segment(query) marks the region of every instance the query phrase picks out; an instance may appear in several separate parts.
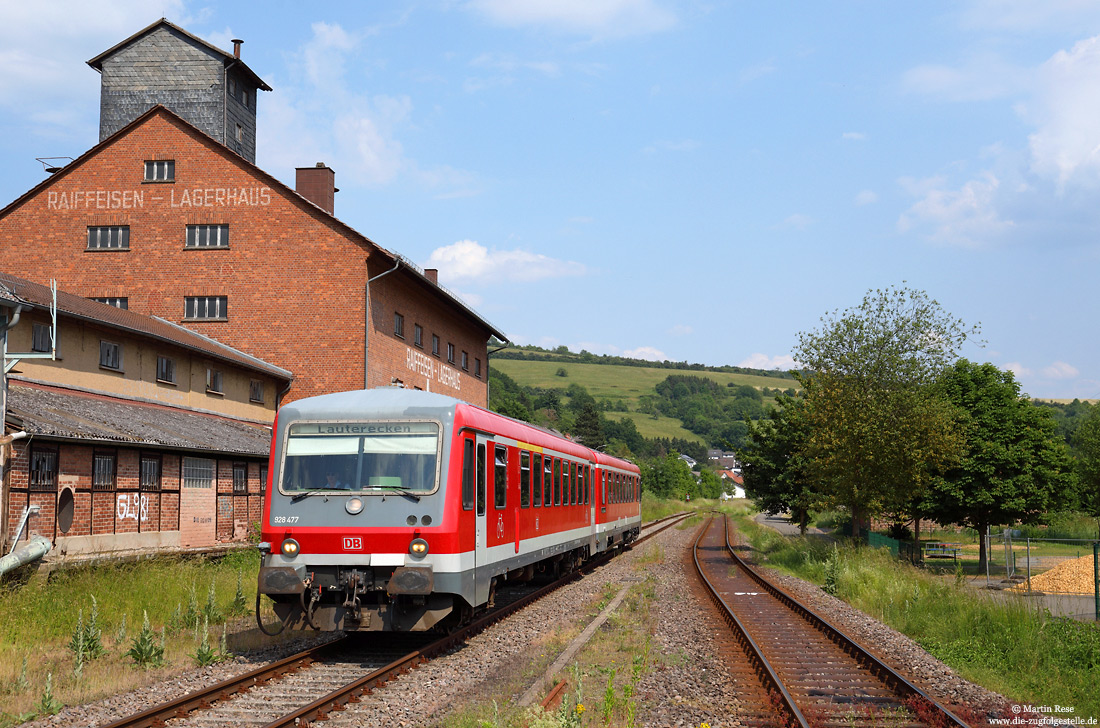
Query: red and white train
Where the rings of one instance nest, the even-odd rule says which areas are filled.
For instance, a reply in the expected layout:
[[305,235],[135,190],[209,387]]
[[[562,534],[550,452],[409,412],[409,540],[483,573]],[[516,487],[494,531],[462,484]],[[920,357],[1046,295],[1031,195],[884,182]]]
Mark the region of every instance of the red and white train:
[[537,573],[567,571],[593,555],[634,541],[641,529],[639,468],[545,430],[439,394],[393,387],[325,395],[299,400],[280,409],[274,428],[267,494],[263,514],[259,592],[273,600],[276,613],[286,626],[331,631],[418,631],[459,625],[492,600],[495,588],[503,582],[529,580]]

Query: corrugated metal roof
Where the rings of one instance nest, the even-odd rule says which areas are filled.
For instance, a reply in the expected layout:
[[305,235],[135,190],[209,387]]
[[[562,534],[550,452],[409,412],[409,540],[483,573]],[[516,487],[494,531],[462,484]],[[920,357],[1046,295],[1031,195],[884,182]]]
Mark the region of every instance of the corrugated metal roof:
[[265,457],[269,452],[271,433],[267,427],[215,415],[50,387],[29,384],[12,380],[9,387],[8,420],[32,436],[77,440],[115,445],[140,446]]
[[[292,373],[183,327],[160,318],[145,316],[58,290],[57,301],[59,315],[63,314],[111,328],[167,342],[225,362],[263,373],[283,381],[292,381]],[[49,309],[52,301],[51,288],[0,271],[0,296],[5,289],[17,296],[14,300],[42,309]]]

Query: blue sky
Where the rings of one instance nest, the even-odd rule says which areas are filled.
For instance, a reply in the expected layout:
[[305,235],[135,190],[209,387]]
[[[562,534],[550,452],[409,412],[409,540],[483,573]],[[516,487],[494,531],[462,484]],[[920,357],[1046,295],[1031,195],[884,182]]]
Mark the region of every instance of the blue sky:
[[662,0],[459,0],[418,3],[191,2],[187,0],[130,0],[102,3],[55,0],[39,3],[0,2],[1,204],[9,202],[45,177],[37,156],[77,156],[98,141],[98,74],[84,62],[163,16],[225,50],[242,37],[242,57],[275,91],[259,96],[258,165],[292,186],[295,167],[324,161],[337,172],[336,215],[385,247],[428,267],[515,342],[653,359],[788,368],[798,332],[815,329],[826,312],[858,305],[866,290],[900,284],[926,291],[954,316],[981,326],[985,347],[967,344],[964,356],[1014,371],[1025,392],[1042,397],[1100,397],[1100,300],[1094,291],[1100,246],[1100,4],[1091,0],[962,0],[958,2],[666,2]]

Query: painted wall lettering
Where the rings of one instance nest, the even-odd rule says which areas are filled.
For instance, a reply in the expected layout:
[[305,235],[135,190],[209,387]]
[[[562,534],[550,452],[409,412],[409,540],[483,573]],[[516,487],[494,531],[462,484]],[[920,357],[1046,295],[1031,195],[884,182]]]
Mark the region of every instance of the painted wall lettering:
[[422,353],[411,348],[407,348],[407,368],[414,373],[424,376],[430,380],[434,380],[445,386],[460,392],[461,384],[460,373],[456,370],[446,366],[441,363],[437,364],[433,359]]
[[113,210],[144,209],[148,202],[150,206],[167,203],[171,208],[259,207],[271,205],[272,188],[264,187],[224,187],[169,190],[167,194],[150,190],[52,190],[47,193],[47,210],[61,212],[81,210]]

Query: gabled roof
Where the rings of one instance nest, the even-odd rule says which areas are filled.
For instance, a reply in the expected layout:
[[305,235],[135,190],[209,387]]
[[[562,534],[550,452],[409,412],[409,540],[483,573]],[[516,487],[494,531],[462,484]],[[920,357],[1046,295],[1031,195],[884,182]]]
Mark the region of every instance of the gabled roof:
[[184,36],[220,56],[227,67],[231,65],[238,69],[259,88],[266,91],[272,91],[271,87],[267,84],[245,64],[238,57],[219,48],[179,27],[163,18],[157,21],[88,61],[88,65],[101,73],[104,60],[147,35],[162,27],[166,27],[174,32]]
[[326,223],[338,228],[367,247],[378,252],[394,264],[395,268],[402,267],[423,281],[430,294],[456,307],[470,319],[484,328],[492,335],[504,342],[508,341],[507,336],[492,324],[482,317],[457,296],[436,284],[429,282],[421,271],[401,256],[384,248],[262,169],[195,127],[163,105],[156,105],[110,136],[103,140],[0,210],[0,218],[4,217],[27,201],[33,198],[93,159],[99,152],[155,116],[160,115],[177,124],[199,142],[233,163],[240,165],[249,173],[263,180],[267,186],[284,195],[308,212]]
[[[60,315],[64,315],[120,331],[169,343],[205,356],[261,373],[288,383],[294,378],[292,373],[164,319],[146,316],[81,297],[59,290],[57,294],[57,308]],[[33,308],[49,310],[53,295],[50,288],[0,271],[0,297],[14,296],[13,300]]]

